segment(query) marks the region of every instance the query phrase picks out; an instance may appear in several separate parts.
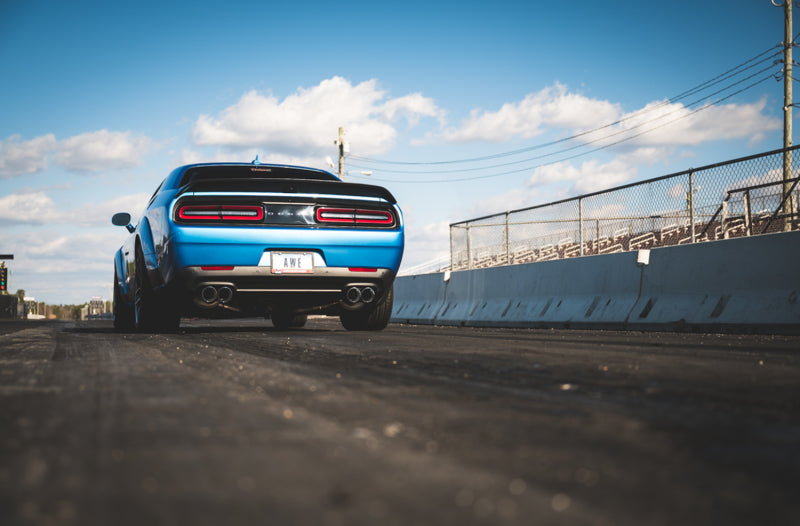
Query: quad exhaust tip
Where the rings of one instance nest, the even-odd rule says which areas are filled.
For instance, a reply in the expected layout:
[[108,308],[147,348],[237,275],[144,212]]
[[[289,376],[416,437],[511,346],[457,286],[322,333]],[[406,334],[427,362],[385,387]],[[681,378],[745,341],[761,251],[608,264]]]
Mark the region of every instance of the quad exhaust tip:
[[362,293],[360,288],[354,286],[347,289],[345,295],[347,302],[351,304],[355,304],[359,302],[362,297]]
[[365,286],[361,287],[357,286],[351,286],[346,289],[345,294],[345,300],[351,305],[355,305],[359,303],[370,304],[377,298],[377,291],[371,286]]
[[233,298],[234,292],[229,286],[223,286],[218,289],[217,294],[218,298],[221,303],[226,304],[230,302]]
[[361,292],[361,300],[365,303],[372,303],[375,299],[377,294],[374,288],[370,287],[364,287]]
[[218,298],[218,293],[216,288],[210,285],[201,288],[200,296],[203,301],[208,304],[214,303]]
[[199,297],[201,301],[207,305],[212,306],[218,302],[224,304],[230,303],[233,299],[234,295],[234,291],[232,287],[225,285],[220,286],[206,285],[200,289]]

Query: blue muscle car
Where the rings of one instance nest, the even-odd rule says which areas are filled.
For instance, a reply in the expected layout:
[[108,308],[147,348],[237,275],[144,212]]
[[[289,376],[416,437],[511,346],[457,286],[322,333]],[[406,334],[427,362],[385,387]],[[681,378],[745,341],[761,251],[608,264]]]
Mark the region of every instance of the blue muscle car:
[[388,323],[392,312],[394,279],[400,264],[404,246],[403,218],[393,195],[383,187],[343,182],[329,172],[308,168],[255,163],[190,164],[176,169],[158,186],[137,226],[132,226],[130,213],[118,213],[112,219],[113,224],[126,227],[131,234],[117,253],[114,262],[114,327],[121,331],[176,331],[182,316],[210,318],[268,316],[279,330],[304,326],[309,313],[338,316],[347,330],[382,330]]

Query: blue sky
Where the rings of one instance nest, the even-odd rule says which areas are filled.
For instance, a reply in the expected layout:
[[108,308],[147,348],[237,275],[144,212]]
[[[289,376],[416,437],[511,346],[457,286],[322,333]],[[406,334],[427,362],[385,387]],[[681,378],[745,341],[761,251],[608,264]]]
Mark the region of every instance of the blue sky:
[[[326,167],[326,157],[336,158],[336,128],[344,125],[351,148],[345,179],[385,185],[397,196],[405,212],[407,227],[406,269],[448,253],[448,224],[776,148],[782,145],[782,83],[774,79],[782,66],[763,52],[778,52],[783,36],[783,12],[766,0],[642,2],[625,1],[361,2],[75,2],[0,0],[0,253],[14,253],[10,286],[49,303],[81,303],[93,296],[111,297],[112,255],[127,234],[109,223],[116,211],[140,212],[150,194],[171,169],[186,162],[219,160],[250,161],[257,153],[262,160]],[[686,117],[619,145],[567,160],[550,149],[551,157],[527,161],[533,154],[501,157],[501,161],[402,166],[378,162],[386,160],[424,163],[470,159],[528,148],[613,123],[643,109],[645,122],[667,113]],[[735,78],[680,101],[667,100],[758,56],[761,63]],[[706,103],[729,97],[706,111],[690,114],[689,103],[724,86],[728,89]],[[733,83],[760,71],[757,77],[733,87]]]

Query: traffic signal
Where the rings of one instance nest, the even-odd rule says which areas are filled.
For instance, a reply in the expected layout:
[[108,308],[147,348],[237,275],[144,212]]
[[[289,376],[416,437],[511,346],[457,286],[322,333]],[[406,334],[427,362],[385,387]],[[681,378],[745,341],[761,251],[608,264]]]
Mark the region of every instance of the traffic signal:
[[0,292],[7,292],[7,288],[8,280],[7,282],[8,274],[8,268],[3,265],[0,269]]

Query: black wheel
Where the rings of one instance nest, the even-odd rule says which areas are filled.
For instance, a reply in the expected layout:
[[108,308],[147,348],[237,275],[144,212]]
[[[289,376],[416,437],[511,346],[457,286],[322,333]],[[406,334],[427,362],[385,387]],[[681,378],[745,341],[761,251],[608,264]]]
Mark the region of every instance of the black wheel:
[[360,310],[352,311],[343,310],[340,315],[340,320],[345,329],[352,331],[376,331],[383,330],[388,324],[391,317],[393,306],[393,284],[387,292],[386,296],[383,301],[372,309],[365,308]]
[[135,285],[133,314],[135,329],[139,332],[168,332],[177,330],[180,322],[180,317],[172,301],[165,297],[157,297],[149,283],[143,256],[139,251],[136,258],[135,271]]
[[286,330],[292,328],[301,328],[307,323],[307,314],[299,313],[295,313],[290,310],[284,310],[276,309],[271,312],[270,317],[275,328],[279,330]]
[[125,301],[122,293],[118,284],[118,278],[115,270],[114,281],[114,296],[113,301],[114,329],[118,332],[131,332],[135,327],[135,323],[133,309]]

